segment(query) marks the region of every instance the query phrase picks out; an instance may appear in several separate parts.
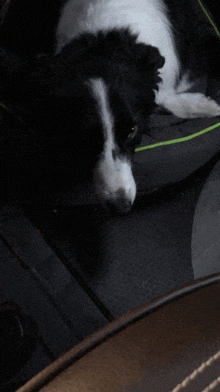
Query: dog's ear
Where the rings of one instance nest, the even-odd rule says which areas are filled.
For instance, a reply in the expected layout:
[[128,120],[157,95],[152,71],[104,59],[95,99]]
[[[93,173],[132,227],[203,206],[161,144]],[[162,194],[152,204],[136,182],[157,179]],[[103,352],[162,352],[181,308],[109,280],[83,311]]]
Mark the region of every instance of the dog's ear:
[[160,54],[159,50],[155,47],[150,46],[150,45],[139,44],[137,45],[136,46],[136,57],[135,64],[136,62],[136,67],[140,76],[144,80],[145,80],[147,76],[148,78],[149,83],[151,80],[152,87],[156,90],[158,89],[158,85],[161,81],[160,75],[158,70],[163,67],[163,66],[165,62],[165,58]]
[[165,61],[164,57],[160,54],[158,48],[138,42],[138,36],[130,32],[129,29],[121,29],[120,31],[114,30],[107,33],[100,33],[99,35],[101,46],[102,55],[120,62],[126,61],[133,62],[134,66],[137,65],[145,67],[145,70],[150,68],[156,71],[164,65]]
[[149,66],[147,67],[153,68],[156,70],[157,70],[163,67],[165,62],[165,58],[160,54],[159,50],[155,47],[148,45],[139,44],[137,50],[140,50],[142,46],[143,47],[141,51],[142,53],[142,55],[140,55],[140,59],[139,61],[143,63],[143,66],[147,64]]

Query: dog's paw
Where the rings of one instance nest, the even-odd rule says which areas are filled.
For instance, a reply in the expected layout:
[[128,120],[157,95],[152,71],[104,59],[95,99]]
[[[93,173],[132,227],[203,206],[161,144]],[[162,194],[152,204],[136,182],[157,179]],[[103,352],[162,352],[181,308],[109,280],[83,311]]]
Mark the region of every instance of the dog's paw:
[[172,113],[178,117],[183,118],[194,118],[211,117],[215,117],[220,116],[220,106],[215,101],[201,93],[183,93],[179,94],[167,94],[162,96],[158,95],[158,104],[167,109]]

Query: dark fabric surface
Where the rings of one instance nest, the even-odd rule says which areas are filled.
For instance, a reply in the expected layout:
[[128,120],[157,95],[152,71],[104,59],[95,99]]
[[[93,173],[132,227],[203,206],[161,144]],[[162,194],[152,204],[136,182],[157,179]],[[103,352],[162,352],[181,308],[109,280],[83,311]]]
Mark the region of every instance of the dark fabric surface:
[[209,175],[200,195],[195,211],[192,232],[192,265],[195,279],[203,276],[212,274],[220,271],[220,248],[219,244],[220,230],[220,220],[219,216],[220,202],[220,161],[218,161]]

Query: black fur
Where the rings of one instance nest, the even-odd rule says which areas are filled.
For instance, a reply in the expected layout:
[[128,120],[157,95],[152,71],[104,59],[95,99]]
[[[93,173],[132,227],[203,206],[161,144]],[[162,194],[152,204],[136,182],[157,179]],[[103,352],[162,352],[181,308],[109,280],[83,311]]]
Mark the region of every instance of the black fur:
[[[131,35],[127,29],[119,31],[112,31],[105,34],[101,32],[96,36],[91,34],[85,34],[65,47],[57,56],[45,56],[41,59],[35,61],[30,65],[25,62],[19,62],[15,56],[6,61],[2,59],[2,64],[9,62],[16,64],[12,73],[10,67],[4,66],[2,84],[3,94],[7,102],[15,101],[17,108],[23,106],[29,111],[30,115],[26,119],[30,125],[45,137],[58,138],[73,148],[73,155],[82,155],[82,150],[91,157],[91,151],[94,158],[90,164],[94,167],[95,161],[103,148],[103,138],[100,121],[96,113],[94,101],[89,93],[86,84],[89,78],[102,78],[108,86],[111,106],[115,120],[117,140],[123,150],[133,149],[140,140],[140,134],[144,129],[148,117],[155,107],[154,98],[154,93],[160,80],[157,69],[163,66],[164,60],[156,48],[142,44],[136,44],[136,37]],[[139,125],[139,133],[136,140],[132,140],[131,146],[125,140],[134,123]],[[2,56],[6,57],[6,53],[2,50]],[[8,67],[10,72],[5,72]]]
[[[82,34],[64,47],[58,55],[48,54],[33,59],[24,54],[25,62],[1,49],[0,54],[1,86],[1,98],[16,114],[25,119],[26,125],[35,131],[39,144],[39,152],[43,150],[47,157],[47,163],[57,176],[57,168],[62,168],[73,176],[81,179],[91,174],[103,152],[104,138],[101,120],[96,107],[97,103],[91,93],[87,80],[101,77],[108,89],[108,97],[114,121],[114,131],[117,147],[112,152],[113,159],[125,155],[131,159],[135,148],[140,142],[142,133],[148,131],[148,119],[155,108],[155,95],[160,79],[158,70],[163,67],[165,60],[160,54],[157,48],[136,42],[137,37],[127,29],[117,29],[105,33],[101,31],[94,35],[89,33]],[[214,78],[218,78],[219,57],[215,53],[213,46],[219,50],[219,42],[201,11],[196,0],[182,0],[178,3],[174,0],[165,0],[169,12],[169,16],[172,26],[176,49],[181,65],[181,74],[190,69],[192,78],[201,76],[208,73]],[[134,126],[138,124],[138,132],[134,137],[128,138]],[[41,159],[41,153],[36,155]]]
[[[131,35],[127,29],[104,34],[100,32],[97,37],[87,33],[68,45],[56,56],[48,55],[30,62],[21,60],[17,57],[1,50],[1,88],[4,102],[10,105],[19,116],[25,119],[26,124],[35,132],[36,138],[33,148],[33,158],[36,162],[36,168],[42,171],[42,177],[49,172],[50,179],[49,185],[52,177],[62,185],[67,172],[72,181],[80,181],[92,178],[94,169],[103,150],[104,143],[102,126],[95,106],[95,102],[89,91],[87,84],[88,79],[102,77],[108,88],[111,107],[115,122],[115,138],[121,153],[132,157],[135,147],[140,143],[142,131],[147,131],[148,118],[155,106],[154,99],[154,92],[160,79],[158,73],[158,68],[163,67],[164,61],[157,49],[150,46],[135,43],[136,37]],[[131,139],[127,138],[134,124],[138,124],[139,128],[137,135]],[[38,175],[39,187],[43,184]],[[44,189],[47,182],[45,177]],[[113,152],[117,156],[118,150]],[[46,172],[43,166],[47,166]],[[27,165],[29,170],[29,161]]]

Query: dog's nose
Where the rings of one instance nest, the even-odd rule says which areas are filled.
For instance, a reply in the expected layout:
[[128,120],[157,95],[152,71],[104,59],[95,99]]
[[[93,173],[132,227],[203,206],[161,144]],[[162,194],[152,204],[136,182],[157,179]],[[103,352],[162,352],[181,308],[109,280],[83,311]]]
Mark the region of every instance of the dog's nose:
[[132,204],[131,200],[129,200],[125,193],[123,189],[119,189],[116,193],[115,197],[112,199],[107,201],[107,206],[109,210],[113,213],[117,214],[121,214],[121,215],[129,213],[131,209],[132,205]]

